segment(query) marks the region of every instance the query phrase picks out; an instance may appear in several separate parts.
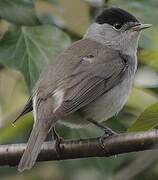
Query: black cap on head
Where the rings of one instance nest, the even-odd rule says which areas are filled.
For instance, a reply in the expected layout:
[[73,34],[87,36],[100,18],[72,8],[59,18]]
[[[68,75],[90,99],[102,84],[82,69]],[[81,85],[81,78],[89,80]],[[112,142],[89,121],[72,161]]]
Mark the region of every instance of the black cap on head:
[[111,7],[113,8],[108,8],[104,9],[100,12],[96,18],[95,22],[100,23],[98,24],[103,24],[105,23],[109,24],[113,26],[114,24],[118,23],[122,25],[128,22],[139,22],[134,16],[126,11],[119,8],[117,8]]

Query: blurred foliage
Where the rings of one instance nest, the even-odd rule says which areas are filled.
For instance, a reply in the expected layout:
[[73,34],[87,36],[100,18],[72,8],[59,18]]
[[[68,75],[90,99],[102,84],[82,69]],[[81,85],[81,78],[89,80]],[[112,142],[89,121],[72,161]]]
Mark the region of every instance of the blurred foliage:
[[141,131],[150,129],[156,126],[157,126],[158,122],[157,124],[158,120],[158,103],[157,103],[155,104],[154,104],[150,106],[146,109],[145,110],[138,118],[136,122],[127,130],[131,131]]
[[[0,0],[0,143],[14,143],[27,141],[31,128],[33,122],[33,118],[31,113],[20,119],[15,128],[11,124],[24,105],[36,82],[42,69],[47,65],[49,61],[54,61],[56,56],[66,48],[74,41],[82,37],[88,26],[92,22],[95,15],[101,8],[109,6],[115,6],[123,8],[133,13],[144,23],[152,23],[154,27],[142,33],[139,43],[139,48],[138,55],[139,65],[132,90],[127,104],[119,114],[106,122],[108,126],[119,132],[123,132],[127,130],[132,131],[148,130],[158,125],[158,89],[158,23],[157,19],[158,15],[158,4],[157,0],[71,0],[66,1],[62,0]],[[130,154],[107,158],[91,158],[79,160],[71,160],[65,161],[40,163],[30,171],[19,174],[15,168],[0,167],[1,178],[10,180],[36,179],[53,180],[79,180],[77,179],[88,180],[105,179],[112,180],[114,175],[138,157],[134,153]],[[57,125],[57,130],[62,137],[69,138],[81,138],[99,136],[101,131],[93,127],[78,130],[70,129],[61,125]],[[148,175],[146,172],[142,172],[135,180],[158,179],[157,167],[154,163],[148,171]]]
[[39,23],[38,18],[37,19],[36,14],[34,8],[34,2],[31,0],[13,0],[15,1],[3,0],[3,1],[1,0],[0,3],[0,17],[18,25],[35,25]]
[[70,45],[70,40],[68,36],[59,29],[53,26],[48,25],[44,25],[40,27],[37,26],[29,27],[24,26],[15,28],[13,28],[10,30],[5,34],[0,42],[0,63],[9,67],[11,67],[21,71],[23,74],[27,83],[29,89],[32,89],[36,81],[37,80],[42,69],[49,61],[50,58],[55,56],[64,49]]
[[[36,0],[35,3],[35,10],[38,18],[42,24],[48,23],[49,24],[54,24],[60,27],[60,28],[64,28],[68,29],[73,32],[82,35],[85,31],[85,30],[88,26],[90,18],[89,13],[90,6],[86,3],[85,3],[81,0],[75,0],[77,1],[72,0],[68,0],[70,1],[68,2],[64,0],[60,0],[56,1],[56,3],[51,4],[50,1],[40,0]],[[81,12],[82,9],[82,14]]]

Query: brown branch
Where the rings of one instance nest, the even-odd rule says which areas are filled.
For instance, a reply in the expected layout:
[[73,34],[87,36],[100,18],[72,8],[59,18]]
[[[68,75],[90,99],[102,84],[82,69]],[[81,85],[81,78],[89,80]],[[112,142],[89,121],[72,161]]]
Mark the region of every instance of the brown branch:
[[[66,140],[61,142],[60,145],[60,152],[57,153],[55,149],[55,143],[50,141],[43,144],[40,155],[39,156],[37,161],[63,160],[66,159],[87,158],[85,157],[105,157],[123,153],[125,153],[137,151],[141,151],[149,149],[154,149],[158,148],[156,145],[158,141],[158,130],[154,130],[150,131],[133,133],[124,133],[117,136],[110,137],[106,138],[103,142],[104,146],[100,144],[99,138],[86,139],[74,140]],[[26,147],[26,144],[10,144],[8,145],[0,145],[0,165],[10,165],[12,166],[17,165],[23,152]]]

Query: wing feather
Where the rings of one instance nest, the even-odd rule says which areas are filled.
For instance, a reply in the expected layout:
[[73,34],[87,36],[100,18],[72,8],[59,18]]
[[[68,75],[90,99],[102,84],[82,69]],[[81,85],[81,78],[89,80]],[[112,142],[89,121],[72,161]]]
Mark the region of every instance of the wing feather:
[[[80,63],[80,64],[72,73],[69,78],[69,82],[66,87],[64,96],[63,101],[59,107],[55,112],[56,115],[62,117],[74,112],[83,107],[87,105],[108,91],[122,81],[123,74],[126,72],[127,67],[119,55],[117,53],[117,56],[113,57],[109,57],[109,59],[104,62],[100,63],[96,63],[90,64]],[[98,60],[99,57],[94,57]],[[115,59],[113,58],[117,58],[117,62]]]
[[18,119],[28,113],[33,110],[32,99],[32,95],[28,100],[25,106],[21,112],[18,116],[12,123],[13,124],[15,124]]

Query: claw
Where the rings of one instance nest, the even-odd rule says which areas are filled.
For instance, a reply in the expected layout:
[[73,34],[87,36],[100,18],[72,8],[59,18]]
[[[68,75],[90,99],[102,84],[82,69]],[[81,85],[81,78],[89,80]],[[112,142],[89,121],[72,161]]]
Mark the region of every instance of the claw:
[[104,133],[103,136],[107,136],[107,137],[115,135],[118,135],[118,133],[117,133],[111,129],[107,127],[104,129]]
[[99,143],[103,149],[105,149],[104,140],[111,136],[116,136],[119,134],[115,132],[109,128],[107,130],[107,127],[104,131],[104,134],[103,135],[99,137]]
[[92,123],[99,128],[104,131],[104,134],[103,135],[99,137],[99,142],[102,148],[105,149],[104,143],[104,139],[105,139],[111,136],[115,136],[119,134],[117,133],[108,127],[104,126],[96,121],[92,119],[88,119],[86,120]]

